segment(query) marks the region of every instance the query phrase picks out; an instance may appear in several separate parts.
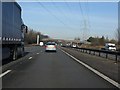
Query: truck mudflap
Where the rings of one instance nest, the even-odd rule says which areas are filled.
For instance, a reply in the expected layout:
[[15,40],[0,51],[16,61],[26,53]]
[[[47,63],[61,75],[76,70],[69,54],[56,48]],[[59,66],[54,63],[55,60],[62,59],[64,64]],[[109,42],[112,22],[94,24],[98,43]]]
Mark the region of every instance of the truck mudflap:
[[18,56],[17,50],[17,46],[16,46],[12,48],[10,48],[10,59],[12,60],[16,60]]

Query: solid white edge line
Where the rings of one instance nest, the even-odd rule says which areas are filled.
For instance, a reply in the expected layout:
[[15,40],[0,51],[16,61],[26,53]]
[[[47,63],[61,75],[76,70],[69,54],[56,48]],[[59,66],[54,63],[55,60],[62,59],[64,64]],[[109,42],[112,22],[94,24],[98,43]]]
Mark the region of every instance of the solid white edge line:
[[76,61],[84,66],[93,72],[107,81],[113,85],[119,88],[120,88],[120,84],[117,82],[113,80],[105,75],[94,69],[88,65],[79,60],[65,51],[61,49],[63,52],[72,58]]
[[40,53],[35,53],[38,54]]
[[29,60],[33,58],[31,57],[29,57]]
[[7,70],[7,71],[1,74],[0,73],[0,78],[4,76],[8,73],[12,71],[11,70]]

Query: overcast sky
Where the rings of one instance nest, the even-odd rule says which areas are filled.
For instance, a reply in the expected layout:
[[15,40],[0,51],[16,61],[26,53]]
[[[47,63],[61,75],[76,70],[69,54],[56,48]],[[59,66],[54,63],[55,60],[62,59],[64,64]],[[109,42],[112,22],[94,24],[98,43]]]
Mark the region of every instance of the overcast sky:
[[[50,37],[55,38],[70,39],[74,39],[75,37],[79,37],[82,39],[86,38],[89,36],[99,36],[99,37],[104,35],[106,38],[108,35],[108,38],[115,38],[115,30],[117,29],[118,25],[118,9],[117,2],[80,2],[82,3],[76,2],[19,2],[19,3],[22,8],[22,17],[24,22],[28,27],[32,28],[37,31],[39,31],[44,34],[48,34]],[[84,29],[85,28],[87,29]]]

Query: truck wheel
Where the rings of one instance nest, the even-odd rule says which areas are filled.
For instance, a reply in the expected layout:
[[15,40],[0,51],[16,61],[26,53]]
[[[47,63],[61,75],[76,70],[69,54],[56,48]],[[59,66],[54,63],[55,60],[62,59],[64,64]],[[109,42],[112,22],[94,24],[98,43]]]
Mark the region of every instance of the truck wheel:
[[10,58],[8,59],[12,60],[16,60],[17,58],[17,49],[13,48],[11,48],[10,53]]
[[21,57],[25,56],[24,55],[24,47],[21,47]]

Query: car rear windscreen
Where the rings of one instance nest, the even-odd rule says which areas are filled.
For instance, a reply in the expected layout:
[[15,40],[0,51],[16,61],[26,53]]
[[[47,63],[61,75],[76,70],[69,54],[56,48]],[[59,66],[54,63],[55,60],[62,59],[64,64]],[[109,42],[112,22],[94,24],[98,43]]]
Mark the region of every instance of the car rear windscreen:
[[48,43],[45,45],[57,45],[54,43]]

